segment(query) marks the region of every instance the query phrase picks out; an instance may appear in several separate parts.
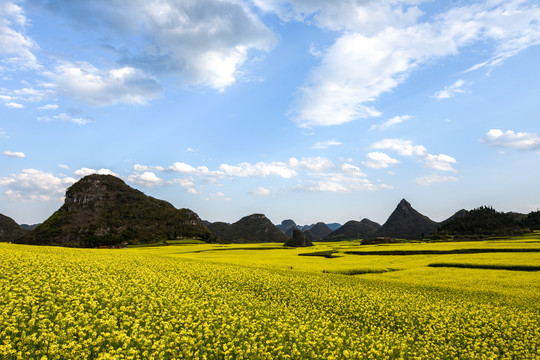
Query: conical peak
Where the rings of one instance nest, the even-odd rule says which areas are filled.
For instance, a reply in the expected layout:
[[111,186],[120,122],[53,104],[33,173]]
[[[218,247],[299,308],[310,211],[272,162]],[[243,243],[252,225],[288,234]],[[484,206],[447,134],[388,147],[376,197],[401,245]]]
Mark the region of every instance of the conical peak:
[[398,207],[405,208],[411,208],[411,204],[405,199],[402,199],[398,205]]

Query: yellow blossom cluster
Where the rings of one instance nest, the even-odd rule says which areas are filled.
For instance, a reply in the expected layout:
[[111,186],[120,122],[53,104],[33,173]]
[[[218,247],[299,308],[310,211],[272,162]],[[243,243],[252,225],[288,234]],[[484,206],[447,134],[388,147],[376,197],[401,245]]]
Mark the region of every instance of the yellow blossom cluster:
[[380,281],[361,281],[358,277],[324,273],[311,273],[216,263],[119,250],[74,249],[0,244],[0,359],[406,359],[532,359],[540,357],[540,313],[538,304],[514,306],[510,303],[493,299],[480,293],[464,292]]

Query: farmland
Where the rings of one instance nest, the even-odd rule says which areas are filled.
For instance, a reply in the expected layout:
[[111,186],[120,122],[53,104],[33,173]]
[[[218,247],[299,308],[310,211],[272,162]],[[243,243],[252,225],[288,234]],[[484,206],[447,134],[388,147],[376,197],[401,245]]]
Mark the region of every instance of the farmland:
[[[76,249],[0,244],[0,359],[62,359],[66,358],[95,359],[318,359],[450,359],[459,358],[482,359],[540,358],[540,271],[519,271],[519,266],[540,267],[540,233],[523,237],[482,242],[442,243],[415,243],[361,246],[359,242],[318,243],[314,248],[284,249],[275,244],[237,245],[190,244],[122,249]],[[517,270],[481,269],[429,266],[436,263],[512,266]],[[391,255],[398,250],[409,255]],[[468,249],[467,253],[455,253],[460,249]]]

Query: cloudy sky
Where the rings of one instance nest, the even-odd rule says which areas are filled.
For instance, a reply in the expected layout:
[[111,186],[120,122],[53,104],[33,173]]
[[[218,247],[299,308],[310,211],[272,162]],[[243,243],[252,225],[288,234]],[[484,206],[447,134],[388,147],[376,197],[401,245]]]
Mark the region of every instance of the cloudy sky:
[[22,223],[40,223],[61,206],[65,188],[90,173],[113,174],[147,194],[196,211],[203,219],[233,222],[250,213],[265,213],[275,224],[290,217],[300,224],[368,218],[382,223],[403,197],[418,210],[438,222],[460,209],[492,204],[498,210],[528,212],[540,208],[540,1],[511,0],[457,1],[391,0],[130,0],[29,0],[0,2],[0,212]]

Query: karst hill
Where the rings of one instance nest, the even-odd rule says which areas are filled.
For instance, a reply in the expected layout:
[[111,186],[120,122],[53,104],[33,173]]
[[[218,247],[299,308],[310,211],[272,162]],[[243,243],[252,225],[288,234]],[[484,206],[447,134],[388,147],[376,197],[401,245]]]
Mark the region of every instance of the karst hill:
[[385,223],[373,234],[373,237],[384,237],[406,239],[408,240],[421,239],[426,235],[431,234],[436,232],[438,227],[438,223],[423,215],[414,209],[409,202],[404,199],[402,199]]
[[89,175],[80,180],[67,189],[64,204],[50,217],[32,231],[16,241],[18,243],[44,245],[57,245],[75,247],[87,247],[110,246],[122,244],[129,244],[150,243],[158,240],[191,237],[210,239],[212,235],[203,224],[198,215],[189,209],[177,209],[168,202],[150,197],[124,183],[121,179],[110,175]]
[[0,214],[0,242],[11,242],[23,236],[27,232],[21,228],[13,219],[7,216]]
[[274,242],[283,243],[288,240],[288,237],[279,229],[263,214],[252,214],[241,219],[233,224],[229,224],[222,222],[209,223],[207,228],[221,240],[228,243],[257,243]]

